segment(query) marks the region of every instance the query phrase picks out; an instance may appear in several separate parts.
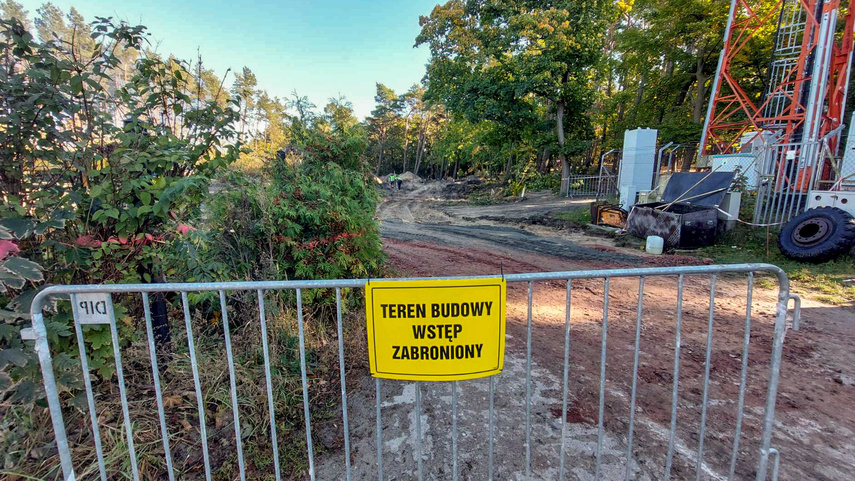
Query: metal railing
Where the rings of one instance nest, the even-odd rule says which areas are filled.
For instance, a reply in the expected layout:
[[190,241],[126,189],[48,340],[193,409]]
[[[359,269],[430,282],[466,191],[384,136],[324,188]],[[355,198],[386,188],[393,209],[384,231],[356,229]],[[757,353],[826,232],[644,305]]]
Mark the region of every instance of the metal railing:
[[[829,190],[834,188],[841,175],[840,163],[830,148],[830,142],[838,137],[845,125],[842,124],[817,141],[807,141],[799,143],[777,143],[767,145],[758,156],[760,176],[754,215],[754,223],[781,225],[802,212],[805,208],[810,190]],[[827,163],[835,174],[834,180],[822,180],[822,172]]]
[[812,188],[812,177],[816,158],[821,155],[823,145],[819,142],[806,142],[802,143],[779,143],[768,146],[757,159],[760,163],[760,176],[754,218],[754,223],[773,224],[783,224],[803,210],[809,189]]
[[567,197],[592,197],[597,198],[614,196],[617,195],[617,175],[602,174],[600,175],[573,175],[562,178],[562,190],[567,192]]
[[[686,278],[708,278],[710,287],[700,421],[696,461],[697,479],[702,479],[710,393],[714,325],[716,321],[716,282],[720,277],[747,276],[746,308],[736,416],[728,478],[734,478],[744,421],[755,273],[766,273],[776,277],[779,285],[774,321],[765,402],[755,409],[763,411],[756,439],[756,480],[766,480],[768,471],[777,477],[778,454],[771,444],[789,300],[798,298],[790,294],[787,276],[779,267],[765,264],[742,264],[738,265],[600,270],[505,275],[507,283],[521,283],[526,287],[525,436],[525,477],[532,476],[532,368],[533,294],[535,283],[561,281],[565,286],[563,362],[559,480],[568,472],[565,460],[568,441],[568,404],[574,283],[582,282],[582,291],[592,291],[590,281],[602,280],[602,312],[598,384],[596,465],[593,472],[597,480],[602,477],[606,405],[606,362],[609,343],[610,285],[618,279],[638,279],[634,351],[626,449],[626,479],[630,479],[636,432],[640,346],[646,280],[676,281],[675,334],[673,344],[673,369],[668,446],[661,478],[671,477],[677,434],[682,343],[680,334],[684,332],[683,306]],[[206,480],[212,478],[206,419],[188,293],[217,292],[226,352],[239,476],[244,481],[247,475],[242,440],[235,367],[231,343],[226,291],[254,291],[258,309],[275,479],[283,479],[275,416],[270,350],[265,305],[266,291],[288,291],[295,296],[308,473],[311,480],[317,478],[308,387],[303,295],[306,290],[331,289],[335,291],[345,473],[348,480],[352,478],[350,425],[345,368],[342,289],[362,289],[369,280],[337,280],[64,286],[47,287],[34,298],[31,310],[34,331],[26,336],[34,341],[44,378],[44,385],[64,480],[75,480],[75,461],[71,453],[61,398],[56,381],[43,310],[49,298],[69,294],[74,310],[78,295],[107,292],[109,322],[124,429],[132,478],[137,481],[140,477],[124,374],[116,317],[112,301],[112,295],[138,295],[142,303],[164,460],[170,481],[175,479],[163,390],[149,304],[149,294],[159,292],[180,293],[198,415],[198,427]],[[100,423],[81,324],[74,322],[84,377],[88,410],[101,481],[109,479],[101,443]],[[376,478],[384,479],[384,453],[381,393],[383,383],[408,384],[403,382],[375,379],[376,415]],[[495,479],[494,456],[496,376],[489,378],[487,479]],[[415,444],[418,480],[424,477],[422,462],[422,387],[431,383],[417,382],[415,388]],[[458,382],[452,382],[452,477],[458,480]],[[775,459],[770,469],[770,456]]]

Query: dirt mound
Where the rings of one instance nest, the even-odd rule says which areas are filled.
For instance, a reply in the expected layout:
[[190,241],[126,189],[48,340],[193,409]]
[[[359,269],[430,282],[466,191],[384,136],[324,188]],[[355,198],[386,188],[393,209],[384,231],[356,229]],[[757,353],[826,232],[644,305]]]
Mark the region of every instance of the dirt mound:
[[399,176],[403,181],[415,182],[422,183],[423,181],[421,178],[409,171],[404,173]]
[[445,184],[443,188],[443,193],[449,198],[465,198],[474,192],[483,191],[488,192],[492,189],[488,185],[479,180],[467,180],[469,177],[463,179]]

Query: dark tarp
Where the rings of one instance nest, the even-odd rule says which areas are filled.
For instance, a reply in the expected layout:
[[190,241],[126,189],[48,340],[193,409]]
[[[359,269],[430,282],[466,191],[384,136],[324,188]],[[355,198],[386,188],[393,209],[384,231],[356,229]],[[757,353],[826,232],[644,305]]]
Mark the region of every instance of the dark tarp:
[[715,172],[711,173],[701,172],[680,172],[672,174],[663,193],[661,202],[666,203],[673,202],[679,198],[678,202],[701,206],[718,207],[721,203],[735,177],[735,172]]

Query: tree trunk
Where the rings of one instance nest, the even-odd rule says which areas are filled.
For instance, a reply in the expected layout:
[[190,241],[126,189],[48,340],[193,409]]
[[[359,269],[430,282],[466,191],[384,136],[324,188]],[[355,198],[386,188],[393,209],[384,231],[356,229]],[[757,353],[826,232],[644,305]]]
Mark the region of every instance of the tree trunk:
[[[610,64],[609,66],[606,96],[607,99],[613,99],[613,68]],[[603,123],[601,132],[600,141],[601,146],[605,145],[607,137],[608,129],[608,117],[607,115],[603,117]]]
[[404,135],[405,139],[405,145],[403,155],[403,166],[402,173],[407,171],[407,167],[408,161],[407,157],[409,140],[408,135],[409,122],[410,118],[407,114],[405,125],[405,131]]
[[378,139],[379,141],[379,152],[378,161],[376,169],[375,175],[379,175],[381,170],[385,141],[386,136],[385,129],[386,128],[382,128]]
[[[614,129],[613,135],[615,140],[618,140],[620,135],[621,135],[619,126],[624,121],[626,104],[622,101],[619,101],[617,114],[616,125]],[[624,87],[625,81],[625,77],[621,75],[618,82],[618,91],[622,93],[625,89]]]
[[[632,111],[632,121],[635,122],[637,115],[639,107],[643,99],[643,95],[646,82],[646,72],[642,72]],[[633,125],[629,127],[638,127]]]
[[692,162],[694,155],[694,151],[690,149],[685,149],[683,153],[683,157],[681,166],[680,171],[682,172],[686,172],[690,170]]
[[426,135],[427,125],[430,121],[430,112],[422,119],[422,123],[419,128],[418,139],[417,153],[416,162],[414,169],[414,174],[417,175],[420,167],[424,152],[426,141]]
[[452,173],[452,180],[456,181],[458,178],[459,163],[460,157],[459,153],[458,153],[455,160],[454,169]]
[[542,151],[538,161],[537,168],[538,172],[542,174],[547,172],[549,165],[549,161],[551,154],[551,150],[549,146],[546,146]]
[[696,123],[700,123],[704,110],[704,103],[707,89],[706,82],[709,77],[703,72],[704,62],[704,56],[702,52],[698,52],[696,71],[695,75],[696,79],[696,96],[693,107],[693,121]]
[[415,174],[417,177],[421,164],[423,152],[425,136],[423,131],[420,130],[417,148],[417,153],[414,170],[414,176]]
[[379,145],[380,151],[379,149],[378,161],[375,174],[379,176],[380,172],[383,158],[384,143],[382,141]]
[[241,121],[240,135],[242,137],[245,131],[246,123],[246,108],[245,103],[244,101],[243,111],[242,113],[240,107],[239,110],[239,114]]
[[670,77],[673,73],[674,69],[674,61],[669,59],[665,61],[662,78],[666,78]]
[[[700,124],[704,111],[704,104],[707,88],[706,83],[710,76],[703,72],[704,64],[704,53],[700,50],[697,54],[696,73],[695,72],[696,81],[696,96],[694,100],[693,111],[693,121]],[[686,149],[683,154],[683,158],[681,168],[683,172],[690,170],[694,154],[694,150]]]
[[562,168],[561,190],[560,191],[562,195],[566,195],[569,188],[569,184],[568,180],[570,173],[570,171],[566,156],[563,150],[565,146],[564,123],[564,112],[565,106],[563,101],[559,101],[557,104],[556,125],[558,141],[561,151],[559,157]]
[[503,176],[503,181],[507,181],[510,177],[513,164],[513,152],[514,146],[513,141],[510,145],[510,149],[509,153],[508,158]]

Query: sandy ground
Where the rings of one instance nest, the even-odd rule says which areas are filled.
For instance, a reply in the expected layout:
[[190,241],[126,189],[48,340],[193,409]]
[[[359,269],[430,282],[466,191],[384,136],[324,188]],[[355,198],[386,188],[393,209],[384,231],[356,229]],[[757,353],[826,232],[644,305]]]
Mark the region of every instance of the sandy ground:
[[[543,195],[509,205],[475,206],[443,198],[443,184],[431,183],[409,191],[389,192],[379,211],[387,254],[400,276],[467,275],[698,264],[698,259],[686,256],[649,256],[636,249],[619,247],[607,238],[528,224],[531,219],[568,207],[568,200]],[[848,480],[855,471],[855,372],[853,368],[855,313],[853,306],[834,307],[804,299],[801,331],[787,331],[773,444],[781,453],[780,479]],[[686,278],[679,380],[677,430],[672,479],[693,479],[699,465],[704,479],[726,479],[729,473],[736,421],[746,316],[746,279],[742,276],[723,276],[717,279],[710,370],[710,385],[703,462],[697,463],[711,285],[708,277]],[[646,279],[642,312],[635,435],[629,469],[633,479],[663,479],[671,421],[676,307],[676,280],[672,277]],[[604,282],[594,279],[573,282],[572,299],[569,400],[566,466],[567,479],[594,479],[594,454],[596,449]],[[566,287],[564,282],[535,283],[532,336],[532,479],[557,479],[559,463]],[[611,283],[604,409],[603,479],[624,479],[625,472],[638,292],[638,280],[626,279]],[[496,377],[496,412],[495,479],[524,479],[525,470],[526,285],[511,285],[508,292],[508,347],[505,372]],[[754,478],[768,376],[776,292],[767,278],[758,278],[753,297],[744,417],[734,478]],[[414,413],[415,384],[383,381],[382,402],[384,479],[413,479],[417,473]],[[422,469],[426,479],[452,479],[451,385],[447,383],[422,384]],[[459,383],[458,451],[460,479],[487,479],[487,379]],[[350,407],[354,479],[377,479],[374,380],[366,376],[355,380]],[[318,479],[343,479],[343,451],[318,459]]]

